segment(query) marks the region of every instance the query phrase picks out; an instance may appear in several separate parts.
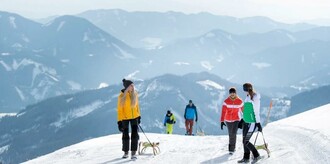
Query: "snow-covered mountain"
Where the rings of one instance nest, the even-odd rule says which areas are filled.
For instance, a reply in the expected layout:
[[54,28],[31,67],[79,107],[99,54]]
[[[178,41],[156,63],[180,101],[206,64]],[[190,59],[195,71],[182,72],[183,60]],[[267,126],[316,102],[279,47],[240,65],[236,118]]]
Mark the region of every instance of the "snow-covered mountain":
[[[174,63],[170,70],[182,71],[184,72],[190,70],[196,71],[200,69],[214,73],[235,83],[244,83],[244,81],[251,81],[259,86],[272,87],[284,87],[292,85],[296,88],[303,86],[300,82],[305,81],[309,78],[314,77],[313,81],[307,81],[304,85],[304,87],[311,88],[321,86],[330,83],[329,73],[330,71],[328,54],[329,50],[330,27],[322,27],[294,33],[282,30],[278,30],[265,33],[252,33],[244,35],[236,35],[220,30],[214,30],[197,37],[185,39],[175,42],[155,51],[160,54],[161,58],[152,60],[158,65],[165,65],[161,62]],[[296,69],[291,69],[294,64]]]
[[[325,56],[329,46],[330,31],[330,27],[318,27],[305,24],[285,24],[263,17],[237,18],[222,16],[216,16],[211,14],[205,13],[186,15],[182,13],[172,12],[163,13],[151,12],[128,12],[121,10],[95,10],[82,13],[78,15],[87,19],[106,31],[120,38],[132,45],[150,44],[155,50],[150,52],[160,55],[150,57],[152,62],[159,69],[151,69],[161,72],[173,72],[183,74],[202,70],[211,72],[236,83],[241,83],[245,81],[251,81],[258,85],[268,87],[284,87],[293,85],[295,90],[298,87],[313,88],[324,85],[329,84],[329,74],[330,70]],[[299,73],[294,69],[289,69],[293,63],[304,69]],[[314,76],[314,81],[303,85],[299,83]],[[135,31],[136,36],[132,35],[126,36],[127,31]],[[324,72],[323,76],[319,75],[320,71]],[[254,73],[247,73],[246,70],[250,70]],[[235,67],[235,69],[227,69],[231,67]],[[173,65],[168,68],[168,64]]]
[[[3,117],[0,121],[0,136],[1,138],[0,147],[7,147],[6,151],[2,152],[0,156],[4,161],[10,161],[14,163],[21,162],[45,154],[49,153],[60,148],[80,142],[88,139],[110,134],[114,134],[118,133],[116,112],[117,98],[122,85],[112,85],[106,88],[82,92],[50,98],[39,103],[28,106],[14,117]],[[196,127],[203,129],[206,134],[224,134],[228,132],[224,130],[222,132],[219,127],[219,122],[221,106],[223,101],[228,95],[228,88],[233,86],[237,87],[240,96],[244,97],[241,86],[231,83],[216,76],[216,75],[205,73],[189,74],[182,76],[177,76],[168,74],[143,81],[136,81],[135,85],[139,93],[140,107],[142,115],[142,126],[147,132],[164,133],[163,121],[167,110],[171,110],[175,115],[177,120],[176,127],[174,131],[175,134],[184,134],[185,130],[183,114],[185,107],[189,99],[193,100],[198,110],[198,124]],[[270,100],[267,96],[262,95],[262,120],[265,121]],[[20,154],[19,158],[16,154]]]
[[330,99],[328,98],[330,95],[330,85],[326,85],[328,86],[323,86],[312,90],[303,92],[296,95],[291,98],[291,108],[289,112],[288,111],[288,116],[291,116],[305,111],[308,109],[317,107],[325,104],[330,103]]
[[[0,112],[16,112],[28,105],[50,97],[92,88],[98,88],[99,84],[107,83],[114,84],[116,80],[126,76],[143,79],[157,76],[167,73],[173,73],[179,75],[195,72],[207,71],[218,75],[232,82],[239,83],[249,81],[260,86],[285,88],[292,85],[294,90],[289,93],[280,93],[289,96],[302,90],[298,88],[311,88],[329,84],[329,70],[327,54],[329,47],[329,27],[320,27],[298,32],[290,32],[286,30],[276,30],[263,33],[235,34],[220,30],[207,31],[201,35],[196,32],[190,32],[189,36],[194,35],[194,37],[184,39],[168,44],[161,48],[147,51],[131,48],[123,42],[107,33],[85,19],[72,16],[61,16],[45,24],[40,24],[11,13],[1,12],[0,22],[2,27],[0,31],[1,46],[0,53],[0,73],[4,77],[0,82],[1,93]],[[169,12],[174,17],[182,16],[178,24],[207,19],[202,17],[219,17],[204,13],[188,15]],[[142,15],[134,21],[147,18],[153,19],[154,12],[126,12],[119,10],[109,10],[111,14],[117,15],[111,23],[116,21],[119,15],[125,13],[129,15],[129,20],[134,22],[131,18],[131,14]],[[267,24],[269,20],[258,18],[238,19],[239,24],[233,23],[229,26],[240,25],[240,23]],[[135,34],[143,34],[147,28],[133,28],[141,31],[124,35],[131,36]],[[129,30],[135,24],[127,24],[127,29],[122,26],[121,31]],[[269,29],[288,28],[279,25],[273,26],[269,25]],[[290,69],[293,62],[301,71]],[[227,17],[220,17],[219,22],[225,24]],[[174,28],[163,25],[165,29],[157,29],[158,31]],[[161,17],[168,17],[161,13],[156,13]],[[103,20],[102,13],[99,18]],[[229,22],[233,22],[230,16]],[[151,34],[154,30],[148,30]]]
[[[304,112],[310,109],[314,108],[330,103],[330,99],[327,98],[330,96],[330,85],[324,85],[326,86],[316,87],[313,89],[301,88],[302,92],[295,94],[291,96],[283,95],[285,89],[287,90],[291,90],[293,89],[288,87],[286,88],[274,88],[269,91],[265,88],[261,88],[258,90],[261,90],[263,94],[265,94],[272,98],[272,107],[270,111],[269,123],[270,122],[296,115],[297,114]],[[266,115],[266,113],[262,114]],[[274,91],[279,90],[276,92]]]
[[[325,84],[329,84],[330,70],[329,60],[330,41],[310,40],[304,42],[292,44],[278,48],[271,48],[257,53],[250,59],[255,63],[260,64],[260,68],[257,64],[254,68],[249,69],[254,72],[257,72],[258,76],[253,78],[254,80],[259,79],[257,84],[261,85],[262,83],[267,85],[271,84],[281,86],[288,86],[291,84],[296,87],[304,87],[313,88],[321,86]],[[329,78],[323,78],[323,80],[317,80],[323,76],[318,76],[320,71],[326,72],[325,76]],[[305,80],[312,77],[315,76],[314,82]],[[306,81],[306,84],[302,84],[303,81]]]
[[[124,43],[105,32],[86,20],[78,17],[70,16],[65,16],[59,17],[46,24],[40,24],[15,14],[4,12],[0,12],[0,73],[2,77],[0,84],[1,91],[0,112],[16,112],[27,105],[44,99],[50,97],[78,91],[85,89],[96,88],[102,83],[109,83],[115,79],[120,78],[137,70],[136,66],[145,61],[141,52],[128,46]],[[123,67],[127,69],[117,70]]]
[[[312,88],[317,88],[323,86],[329,85],[330,73],[329,66],[326,64],[322,64],[324,65],[315,66],[317,67],[317,71],[311,74],[308,74],[304,76],[304,78],[294,83],[289,87],[294,88],[302,91],[305,90],[309,90]],[[315,57],[314,61],[316,59]]]
[[[237,150],[233,155],[229,155],[227,151],[228,137],[223,135],[217,136],[188,136],[147,133],[148,138],[153,142],[160,142],[160,149],[161,151],[159,155],[153,156],[151,149],[147,149],[145,154],[139,156],[135,162],[128,159],[121,159],[122,154],[121,147],[121,134],[110,135],[89,140],[61,149],[49,154],[26,162],[26,164],[37,164],[42,163],[47,164],[86,163],[100,163],[104,164],[113,163],[157,163],[201,163],[205,164],[214,163],[235,163],[242,158],[243,152],[243,148],[241,142],[237,142]],[[269,159],[264,150],[258,150],[263,158],[259,163],[275,164],[282,163],[311,163],[326,164],[330,162],[330,131],[327,124],[330,113],[330,104],[328,104],[288,118],[268,124],[263,130],[264,137],[269,146],[271,153]],[[140,141],[147,141],[146,137],[140,132]],[[263,144],[260,133],[256,144]],[[238,141],[242,140],[241,134],[238,134]],[[255,133],[250,141],[254,141]]]
[[271,31],[277,29],[283,29],[291,31],[297,31],[309,29],[315,27],[314,25],[306,24],[286,24],[274,21],[268,18],[264,17],[234,18],[235,17],[213,15],[209,13],[187,14],[176,12],[167,12],[163,13],[157,12],[129,12],[118,9],[110,9],[108,10],[93,10],[84,12],[77,15],[84,18],[85,18],[109,33],[119,38],[123,39],[123,41],[134,47],[142,47],[150,49],[156,48],[163,45],[181,38],[193,37],[201,35],[214,29],[221,29],[228,32],[236,34],[244,34],[253,32],[262,33]]

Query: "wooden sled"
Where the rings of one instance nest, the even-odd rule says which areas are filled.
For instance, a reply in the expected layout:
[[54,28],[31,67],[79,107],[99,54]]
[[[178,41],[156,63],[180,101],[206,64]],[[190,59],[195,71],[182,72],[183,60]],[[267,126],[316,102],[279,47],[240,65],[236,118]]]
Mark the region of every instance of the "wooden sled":
[[159,144],[159,142],[151,142],[153,143],[147,142],[139,142],[139,148],[138,152],[140,156],[141,154],[145,153],[146,149],[149,147],[153,149],[153,154],[155,155],[160,153]]

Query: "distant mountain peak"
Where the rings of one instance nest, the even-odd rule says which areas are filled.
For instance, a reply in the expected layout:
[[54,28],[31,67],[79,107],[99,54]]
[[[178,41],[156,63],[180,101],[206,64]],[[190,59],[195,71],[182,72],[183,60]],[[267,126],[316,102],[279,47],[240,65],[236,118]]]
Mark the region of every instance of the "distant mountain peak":
[[79,17],[69,15],[66,15],[58,17],[44,25],[45,26],[62,26],[63,28],[63,25],[70,26],[80,25],[78,26],[80,27],[84,27],[93,26],[97,27],[91,23],[87,20]]
[[0,24],[4,29],[4,26],[9,26],[14,29],[16,29],[24,27],[29,27],[26,25],[32,24],[36,25],[40,25],[40,24],[30,20],[17,14],[8,12],[0,11]]

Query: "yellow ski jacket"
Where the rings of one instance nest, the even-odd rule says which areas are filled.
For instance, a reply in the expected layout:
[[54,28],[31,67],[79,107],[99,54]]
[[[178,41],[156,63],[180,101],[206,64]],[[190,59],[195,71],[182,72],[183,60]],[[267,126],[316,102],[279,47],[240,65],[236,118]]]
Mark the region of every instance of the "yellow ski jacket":
[[122,102],[124,94],[123,92],[120,92],[120,94],[118,98],[117,113],[118,111],[118,121],[120,121],[134,119],[140,116],[140,111],[139,106],[138,95],[136,92],[136,104],[133,106],[131,106],[131,94],[133,93],[128,92],[126,95],[125,101],[123,104]]

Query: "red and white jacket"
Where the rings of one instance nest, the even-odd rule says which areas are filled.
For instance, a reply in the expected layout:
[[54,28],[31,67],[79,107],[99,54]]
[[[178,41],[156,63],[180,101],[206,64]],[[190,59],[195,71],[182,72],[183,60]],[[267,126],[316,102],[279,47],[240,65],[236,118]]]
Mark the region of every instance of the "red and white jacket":
[[241,119],[241,114],[243,110],[243,100],[238,97],[234,98],[236,99],[231,99],[229,96],[223,103],[222,107],[222,111],[220,119],[220,122],[225,122],[223,121],[229,122],[240,121]]

